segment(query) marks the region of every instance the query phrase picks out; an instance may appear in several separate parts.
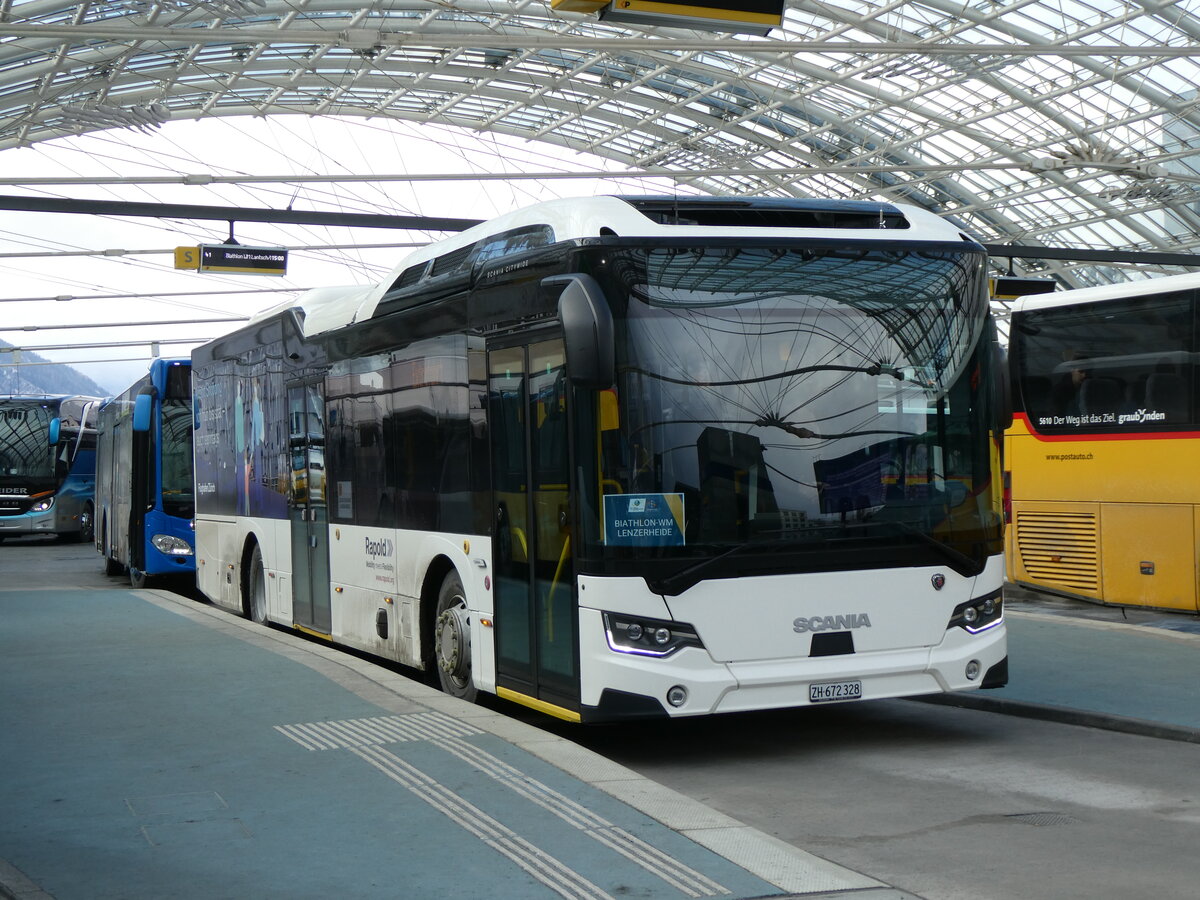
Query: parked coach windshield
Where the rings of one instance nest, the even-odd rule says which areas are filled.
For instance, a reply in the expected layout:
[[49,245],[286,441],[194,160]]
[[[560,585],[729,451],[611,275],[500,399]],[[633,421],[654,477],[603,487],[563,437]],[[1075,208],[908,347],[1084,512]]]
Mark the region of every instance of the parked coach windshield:
[[993,499],[992,458],[985,443],[969,437],[990,427],[990,343],[981,251],[955,245],[897,247],[883,246],[633,248],[607,252],[596,270],[616,313],[618,375],[615,390],[601,392],[594,430],[599,433],[599,502],[585,512],[585,558],[605,560],[609,569],[642,560],[676,561],[657,570],[665,577],[682,562],[730,554],[701,577],[719,576],[726,563],[742,572],[785,554],[789,564],[818,569],[844,565],[839,553],[854,553],[855,565],[942,564],[977,572],[988,554],[1000,553],[1001,523]]
[[52,481],[55,474],[56,448],[48,444],[49,424],[57,410],[44,402],[6,401],[0,403],[0,484],[6,479],[25,487]]

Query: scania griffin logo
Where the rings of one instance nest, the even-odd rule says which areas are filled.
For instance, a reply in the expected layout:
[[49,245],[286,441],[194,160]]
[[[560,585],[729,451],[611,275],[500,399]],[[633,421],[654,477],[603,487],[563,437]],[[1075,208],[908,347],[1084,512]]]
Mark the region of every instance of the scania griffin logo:
[[796,618],[793,623],[794,631],[800,633],[855,629],[872,627],[868,614],[848,614],[835,616],[818,616],[809,618],[801,617]]
[[394,548],[393,542],[389,539],[373,540],[367,537],[365,540],[365,551],[368,556],[378,558],[384,558],[392,556]]

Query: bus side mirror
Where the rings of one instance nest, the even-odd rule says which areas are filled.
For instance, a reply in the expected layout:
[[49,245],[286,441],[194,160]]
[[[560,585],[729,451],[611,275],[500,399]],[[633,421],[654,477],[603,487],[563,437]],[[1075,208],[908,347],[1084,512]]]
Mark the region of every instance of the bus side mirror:
[[148,394],[140,394],[135,396],[132,427],[134,432],[148,432],[150,428],[152,405],[152,396]]
[[1013,389],[1007,351],[996,341],[993,345],[994,364],[993,383],[994,404],[997,411],[998,426],[1000,431],[1006,431],[1012,426],[1014,418],[1014,412]]
[[61,422],[60,418],[56,417],[49,422],[48,431],[48,445],[53,446],[58,444],[61,436]]
[[545,278],[541,284],[548,286],[564,285],[558,301],[558,315],[563,327],[567,369],[570,380],[578,386],[602,389],[610,387],[615,380],[615,344],[613,318],[603,291],[593,278],[584,273]]

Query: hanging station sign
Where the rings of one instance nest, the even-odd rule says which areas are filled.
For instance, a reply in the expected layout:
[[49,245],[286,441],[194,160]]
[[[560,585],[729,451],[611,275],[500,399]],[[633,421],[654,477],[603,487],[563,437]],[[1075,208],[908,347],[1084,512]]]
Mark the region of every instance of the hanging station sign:
[[287,255],[288,251],[284,248],[254,247],[239,245],[222,244],[224,245],[200,245],[199,250],[198,271],[263,275],[286,275]]

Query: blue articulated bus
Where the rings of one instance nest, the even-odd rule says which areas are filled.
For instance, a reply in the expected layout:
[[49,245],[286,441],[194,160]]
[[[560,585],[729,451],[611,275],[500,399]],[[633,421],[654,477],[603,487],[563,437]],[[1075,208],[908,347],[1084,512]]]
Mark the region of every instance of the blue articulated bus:
[[133,587],[144,587],[151,581],[173,576],[194,579],[193,523],[194,507],[192,456],[191,364],[188,360],[153,360],[147,374],[99,409],[95,502],[97,514],[96,547],[105,560],[105,574],[118,575],[127,572]]
[[61,396],[0,395],[0,541],[7,537],[43,534],[56,535],[65,540],[90,541],[93,537],[93,504],[96,434],[96,412],[102,402],[100,398],[73,395]]

